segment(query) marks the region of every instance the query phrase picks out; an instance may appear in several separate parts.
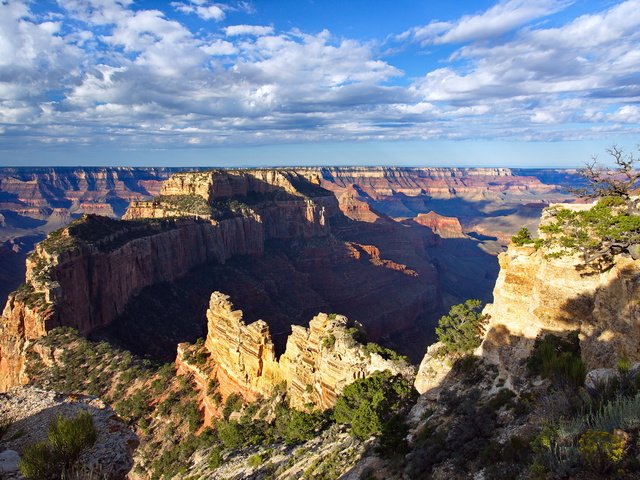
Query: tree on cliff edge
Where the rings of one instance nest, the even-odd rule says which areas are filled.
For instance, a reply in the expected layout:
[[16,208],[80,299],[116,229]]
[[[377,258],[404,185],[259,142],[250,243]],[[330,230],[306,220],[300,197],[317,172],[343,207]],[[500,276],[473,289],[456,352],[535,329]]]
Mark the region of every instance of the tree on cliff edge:
[[571,190],[580,197],[593,198],[618,197],[628,199],[631,195],[640,185],[640,172],[635,168],[638,160],[632,153],[625,154],[622,149],[615,145],[605,151],[611,157],[615,165],[614,169],[602,166],[597,163],[597,156],[592,157],[592,161],[583,168],[579,172],[586,182],[586,187]]
[[462,355],[470,353],[481,344],[484,333],[485,325],[489,317],[481,313],[482,307],[482,301],[473,299],[451,307],[448,315],[441,317],[436,332],[439,341],[443,343],[445,351],[443,353],[458,355]]

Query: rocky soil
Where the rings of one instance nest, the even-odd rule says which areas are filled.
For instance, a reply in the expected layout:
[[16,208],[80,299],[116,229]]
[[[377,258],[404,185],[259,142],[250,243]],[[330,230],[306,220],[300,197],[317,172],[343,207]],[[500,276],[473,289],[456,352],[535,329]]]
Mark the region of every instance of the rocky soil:
[[133,452],[139,443],[136,435],[115,413],[111,408],[98,398],[76,394],[63,394],[30,386],[13,388],[8,392],[0,394],[0,418],[11,423],[0,439],[0,468],[3,474],[2,478],[19,479],[18,464],[19,455],[25,447],[46,440],[48,425],[57,416],[72,417],[85,410],[92,414],[97,433],[97,438],[95,444],[82,453],[78,463],[87,474],[92,473],[98,477],[116,480],[125,478],[133,465]]

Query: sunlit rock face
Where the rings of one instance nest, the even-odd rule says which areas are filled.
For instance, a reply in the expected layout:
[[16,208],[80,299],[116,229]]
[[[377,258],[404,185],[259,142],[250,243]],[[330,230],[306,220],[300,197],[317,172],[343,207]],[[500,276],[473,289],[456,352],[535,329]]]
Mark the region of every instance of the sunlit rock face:
[[442,216],[432,211],[426,214],[420,214],[415,217],[414,221],[417,223],[428,227],[441,238],[466,238],[466,236],[463,232],[460,222],[457,218]]
[[[580,255],[550,258],[544,249],[537,250],[532,246],[520,246],[511,245],[507,251],[499,256],[500,270],[494,291],[494,301],[483,310],[490,316],[486,337],[479,351],[486,358],[507,368],[515,368],[519,361],[529,356],[536,336],[548,332],[564,333],[578,330],[583,359],[589,368],[614,367],[621,357],[635,362],[640,360],[640,308],[638,302],[640,291],[640,262],[626,255],[615,255],[613,264],[603,271],[585,265]],[[582,205],[573,208],[588,208]]]
[[213,292],[207,313],[208,331],[205,346],[209,354],[209,368],[186,368],[183,356],[184,347],[180,347],[177,361],[183,371],[187,370],[199,377],[199,383],[206,385],[210,379],[216,378],[219,391],[223,399],[234,393],[242,395],[245,400],[250,401],[270,397],[277,388],[282,388],[293,408],[301,409],[318,408],[322,410],[332,407],[345,386],[360,378],[364,378],[377,371],[387,370],[413,378],[413,368],[403,361],[388,360],[376,353],[369,353],[353,337],[353,331],[347,318],[341,315],[320,313],[310,320],[308,327],[294,325],[283,355],[277,360],[268,325],[262,319],[249,324],[244,323],[242,311],[235,309],[228,296],[218,292]]

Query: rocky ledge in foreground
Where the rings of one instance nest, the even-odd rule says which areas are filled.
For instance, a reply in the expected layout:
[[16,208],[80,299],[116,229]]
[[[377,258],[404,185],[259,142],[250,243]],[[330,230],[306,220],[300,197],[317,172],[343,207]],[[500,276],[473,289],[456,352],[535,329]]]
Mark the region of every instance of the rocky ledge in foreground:
[[47,440],[47,431],[52,420],[61,415],[66,418],[71,418],[82,412],[87,412],[91,414],[96,432],[96,442],[82,452],[76,465],[81,475],[95,474],[101,478],[116,480],[124,479],[133,466],[132,454],[139,442],[135,433],[117,416],[113,410],[98,398],[82,395],[57,393],[29,386],[12,388],[9,392],[0,394],[0,414],[4,427],[0,441],[0,477],[8,479],[23,479],[19,472],[19,459],[25,448]]

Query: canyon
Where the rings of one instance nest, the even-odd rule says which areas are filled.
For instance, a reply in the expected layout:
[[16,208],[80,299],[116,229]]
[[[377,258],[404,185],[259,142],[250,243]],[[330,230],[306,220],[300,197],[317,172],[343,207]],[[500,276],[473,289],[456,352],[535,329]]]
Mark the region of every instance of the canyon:
[[[133,415],[127,401],[153,389],[158,398],[142,403],[143,419],[132,417],[142,441],[132,460],[138,469],[133,478],[145,478],[158,467],[153,457],[172,451],[171,437],[188,443],[214,429],[254,422],[278,422],[279,403],[312,416],[333,409],[349,385],[385,371],[411,381],[420,395],[404,414],[408,432],[401,443],[405,455],[399,464],[375,453],[376,439],[350,440],[336,424],[296,452],[308,473],[326,460],[307,452],[316,448],[341,458],[340,471],[355,478],[375,471],[379,478],[416,478],[428,471],[436,478],[471,478],[465,474],[482,470],[491,479],[499,465],[486,460],[487,445],[506,454],[500,464],[523,469],[507,450],[522,436],[528,446],[549,416],[543,410],[557,392],[556,380],[533,375],[530,364],[540,340],[548,334],[577,339],[578,354],[588,376],[615,375],[623,363],[640,364],[638,293],[640,262],[624,252],[605,269],[586,266],[579,255],[556,256],[536,243],[504,247],[515,222],[527,218],[531,227],[554,221],[546,206],[567,197],[562,189],[502,168],[471,172],[452,169],[369,169],[265,169],[174,173],[149,197],[132,200],[122,220],[91,214],[81,216],[36,245],[26,262],[26,283],[9,296],[0,331],[0,390],[35,381],[38,386],[58,381],[78,337],[104,354],[117,346],[101,373],[92,372],[98,382],[128,354],[148,362],[171,362],[177,373],[164,388],[158,373],[122,383],[127,371],[107,375],[121,383],[105,382],[104,388],[124,415]],[[483,312],[488,318],[479,348],[466,357],[441,353],[442,344],[431,344],[435,319],[453,303],[482,294],[489,301]],[[254,444],[224,459],[240,478],[267,472],[267,465],[250,466],[252,455],[271,455],[282,479],[293,473],[285,455],[267,453],[271,447]],[[186,461],[205,478],[218,472],[202,459],[213,454],[209,447],[197,447]],[[187,431],[183,411],[167,416],[176,401],[191,402]],[[80,334],[70,342],[60,342],[70,326]],[[167,440],[167,421],[182,426]],[[72,358],[94,358],[84,347]],[[584,210],[591,205],[564,204],[562,208]],[[199,414],[203,417],[196,433],[190,424]],[[418,372],[409,361],[386,347],[411,356]],[[574,387],[583,398],[593,391]]]
[[[131,202],[122,221],[86,214],[36,246],[26,263],[26,284],[9,298],[4,311],[3,343],[0,365],[6,386],[20,382],[20,345],[58,326],[72,326],[86,335],[115,342],[137,353],[169,360],[175,355],[175,344],[206,335],[204,320],[211,291],[223,290],[243,309],[248,322],[264,316],[272,329],[276,350],[283,353],[290,325],[303,324],[320,311],[339,312],[363,324],[370,338],[395,347],[417,359],[432,333],[434,320],[450,305],[474,295],[488,301],[498,266],[485,243],[501,241],[496,237],[486,240],[470,228],[482,208],[482,220],[518,218],[520,210],[511,205],[542,205],[564,195],[558,186],[545,184],[533,176],[516,175],[508,169],[372,168],[301,168],[294,171],[266,169],[176,173],[161,184],[169,169],[37,169],[31,173],[5,168],[0,186],[4,199],[3,208],[38,208],[42,214],[66,208],[65,219],[76,214],[90,204],[89,212],[100,211],[100,204],[109,203],[112,215],[123,213],[115,207],[125,201]],[[17,249],[5,247],[8,256]],[[443,215],[453,209],[456,216]]]

